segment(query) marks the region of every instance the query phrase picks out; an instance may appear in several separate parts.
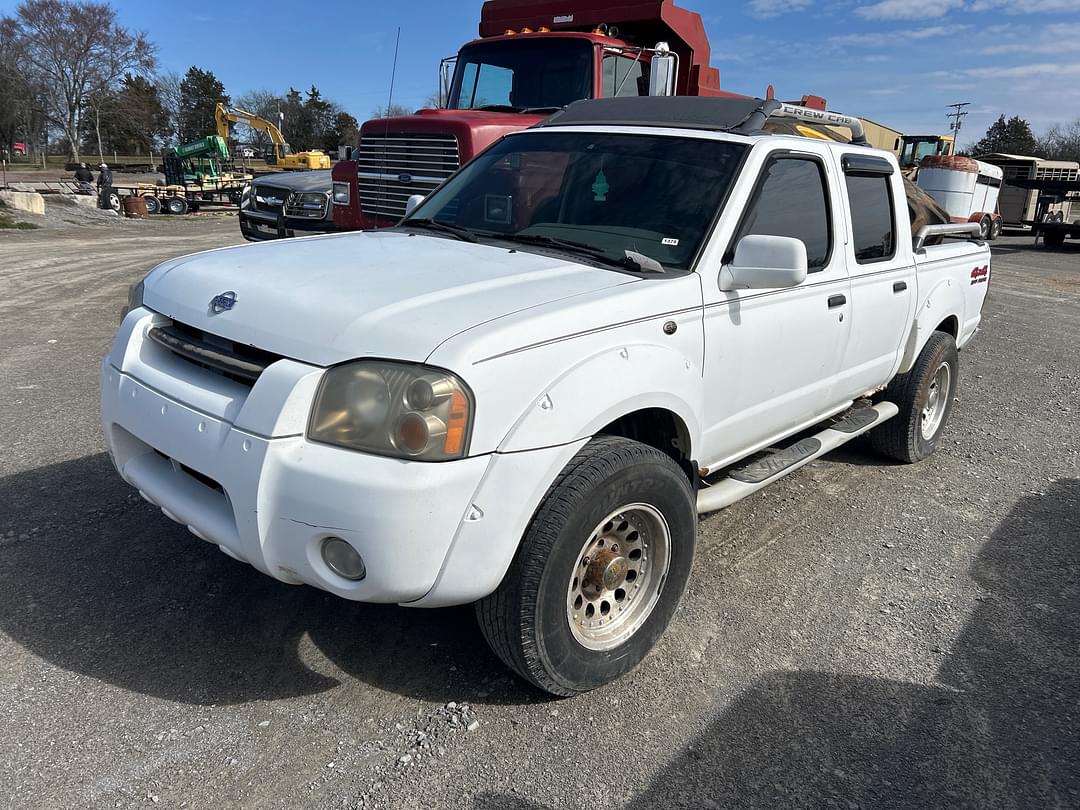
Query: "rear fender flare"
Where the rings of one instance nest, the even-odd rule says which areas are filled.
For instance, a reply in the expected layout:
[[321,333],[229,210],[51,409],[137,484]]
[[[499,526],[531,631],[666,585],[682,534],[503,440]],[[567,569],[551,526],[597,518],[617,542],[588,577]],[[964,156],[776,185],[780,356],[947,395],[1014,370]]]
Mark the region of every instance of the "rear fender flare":
[[964,292],[959,282],[953,279],[940,279],[924,298],[921,306],[917,312],[907,340],[898,373],[905,373],[910,371],[930,336],[938,326],[951,317],[956,319],[958,324],[963,324]]

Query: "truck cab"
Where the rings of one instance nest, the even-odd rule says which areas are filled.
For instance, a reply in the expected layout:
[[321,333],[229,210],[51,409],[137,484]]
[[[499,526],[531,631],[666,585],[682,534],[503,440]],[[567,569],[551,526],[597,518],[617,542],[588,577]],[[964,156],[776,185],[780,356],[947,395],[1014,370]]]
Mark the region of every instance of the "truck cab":
[[357,160],[339,162],[333,169],[333,221],[340,231],[390,226],[404,216],[410,196],[426,196],[459,168],[504,135],[533,126],[566,105],[581,99],[657,95],[734,96],[721,90],[719,71],[710,65],[711,51],[700,15],[675,6],[671,0],[652,0],[630,6],[617,0],[579,0],[568,13],[566,5],[515,0],[488,0],[483,7],[478,39],[464,46],[456,58],[444,61],[444,74],[449,80],[444,108],[422,110],[413,115],[370,120],[362,126]]

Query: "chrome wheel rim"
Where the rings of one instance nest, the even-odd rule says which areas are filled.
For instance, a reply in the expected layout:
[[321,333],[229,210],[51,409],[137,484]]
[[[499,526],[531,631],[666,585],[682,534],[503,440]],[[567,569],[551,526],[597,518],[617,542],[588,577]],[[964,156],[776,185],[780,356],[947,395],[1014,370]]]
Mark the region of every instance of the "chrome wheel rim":
[[921,413],[921,433],[923,438],[928,441],[934,438],[941,426],[948,403],[951,380],[951,370],[948,363],[942,363],[934,374],[929,387],[926,402]]
[[597,525],[581,548],[569,579],[566,606],[569,626],[577,642],[590,650],[608,650],[625,643],[645,622],[657,604],[669,569],[671,553],[671,535],[666,520],[658,510],[648,504],[634,503],[615,510]]

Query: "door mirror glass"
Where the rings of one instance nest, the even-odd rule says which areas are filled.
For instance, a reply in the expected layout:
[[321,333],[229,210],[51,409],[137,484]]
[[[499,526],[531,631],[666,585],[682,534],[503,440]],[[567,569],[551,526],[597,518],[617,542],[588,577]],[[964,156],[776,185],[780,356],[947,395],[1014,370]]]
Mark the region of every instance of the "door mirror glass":
[[405,216],[409,216],[425,199],[424,195],[416,194],[409,197],[406,204]]
[[793,287],[802,283],[807,277],[808,263],[806,246],[800,239],[782,236],[757,234],[745,236],[737,243],[733,261],[722,269],[720,277],[720,289],[726,291],[741,289],[772,289]]

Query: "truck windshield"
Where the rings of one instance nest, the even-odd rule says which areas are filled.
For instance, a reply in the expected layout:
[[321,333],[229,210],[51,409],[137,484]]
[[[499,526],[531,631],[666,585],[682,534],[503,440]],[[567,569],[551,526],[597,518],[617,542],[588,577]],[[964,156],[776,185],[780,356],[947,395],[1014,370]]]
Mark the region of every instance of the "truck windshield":
[[587,40],[553,38],[510,40],[472,45],[462,50],[456,68],[448,107],[452,109],[484,109],[514,111],[537,109],[559,109],[574,101],[593,97],[593,47]]
[[489,149],[434,192],[401,226],[408,228],[410,222],[471,240],[506,240],[529,248],[584,253],[609,264],[626,264],[628,251],[653,260],[666,270],[689,269],[730,187],[746,147],[715,139],[625,133],[615,134],[554,131],[550,129],[513,134]]

